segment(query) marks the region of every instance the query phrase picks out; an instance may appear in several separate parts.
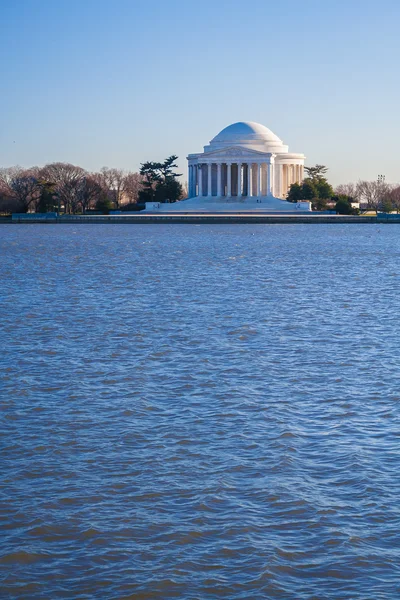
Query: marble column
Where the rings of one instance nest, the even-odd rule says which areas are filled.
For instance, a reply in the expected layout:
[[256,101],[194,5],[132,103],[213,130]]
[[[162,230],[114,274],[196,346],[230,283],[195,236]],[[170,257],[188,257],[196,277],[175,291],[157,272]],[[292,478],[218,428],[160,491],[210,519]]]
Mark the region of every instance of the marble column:
[[267,166],[267,191],[266,189],[267,196],[271,195],[272,193],[272,165],[270,161],[268,161]]
[[189,197],[193,197],[193,187],[194,171],[194,167],[193,165],[189,165],[189,176],[188,195]]
[[261,186],[260,182],[261,178],[261,164],[259,163],[257,163],[257,196],[259,197],[261,194]]
[[237,163],[238,170],[237,185],[237,196],[240,197],[242,196],[242,163]]
[[208,197],[212,196],[212,164],[210,163],[208,163],[207,168],[207,176],[208,174],[207,183],[207,195]]
[[250,197],[252,196],[252,163],[248,163],[247,168],[247,196]]
[[219,161],[217,164],[217,195],[218,197],[222,196],[222,165]]
[[282,187],[281,182],[281,165],[277,164],[275,164],[275,173],[274,192],[274,196],[279,197],[281,197],[281,191]]
[[273,160],[272,158],[270,170],[271,171],[270,176],[271,174],[271,181],[270,188],[272,196],[275,196],[275,177],[276,171],[274,158]]
[[203,196],[203,166],[204,165],[200,164],[198,166],[198,196]]
[[232,171],[231,167],[232,167],[231,163],[227,163],[227,197],[230,197],[232,194],[232,179],[231,175]]
[[266,196],[267,192],[267,171],[268,173],[267,163],[263,162],[265,163],[262,163],[261,174],[261,194]]

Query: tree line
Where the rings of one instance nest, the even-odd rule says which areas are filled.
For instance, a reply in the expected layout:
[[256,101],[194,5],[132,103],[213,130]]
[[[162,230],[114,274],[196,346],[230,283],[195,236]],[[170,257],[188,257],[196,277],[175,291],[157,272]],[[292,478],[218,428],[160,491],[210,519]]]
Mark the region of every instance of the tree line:
[[361,180],[356,183],[341,184],[334,189],[329,183],[326,176],[328,169],[325,165],[317,165],[305,168],[307,176],[302,183],[295,183],[290,186],[286,199],[291,202],[298,202],[304,200],[311,202],[313,210],[325,210],[329,208],[335,208],[337,213],[350,214],[358,212],[353,206],[358,203],[368,210],[387,212],[400,211],[400,184],[387,184],[382,177],[375,181],[369,181]]
[[352,198],[356,202],[358,202],[368,210],[377,212],[380,211],[388,213],[395,211],[399,214],[400,208],[400,184],[389,184],[381,179],[374,181],[369,181],[361,180],[355,183],[342,184],[336,187],[336,193],[345,196]]
[[173,154],[162,162],[148,162],[141,164],[140,172],[127,172],[121,169],[104,167],[98,172],[91,172],[70,163],[56,162],[48,164],[43,167],[33,167],[26,169],[17,166],[0,169],[0,213],[5,214],[15,212],[56,212],[68,214],[86,213],[90,211],[107,212],[111,209],[124,210],[137,209],[147,201],[168,202],[175,202],[185,197],[185,190],[177,178],[182,175],[175,172],[177,156]]

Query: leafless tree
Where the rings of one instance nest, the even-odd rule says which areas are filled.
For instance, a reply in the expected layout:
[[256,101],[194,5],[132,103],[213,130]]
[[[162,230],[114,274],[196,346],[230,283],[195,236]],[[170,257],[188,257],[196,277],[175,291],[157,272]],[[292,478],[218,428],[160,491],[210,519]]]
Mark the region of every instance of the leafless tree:
[[2,196],[10,199],[15,209],[24,212],[28,211],[32,207],[34,207],[40,195],[40,186],[38,180],[38,174],[39,170],[36,166],[30,169],[26,169],[16,166],[17,167],[0,168],[0,192]]
[[0,191],[4,192],[11,189],[10,187],[12,180],[24,170],[18,166],[14,166],[12,167],[4,167],[0,168]]
[[388,198],[393,206],[397,213],[399,213],[400,207],[400,185],[396,184],[389,190],[388,194]]
[[143,177],[138,173],[129,172],[125,175],[124,190],[124,194],[129,203],[138,203],[139,193],[143,187]]
[[47,165],[40,170],[40,177],[54,184],[57,195],[59,199],[59,203],[64,205],[64,211],[67,213],[75,212],[79,204],[78,189],[80,180],[86,175],[86,171],[80,167],[67,163],[57,162],[59,163],[51,163]]
[[182,186],[182,191],[181,195],[179,199],[180,200],[184,199],[188,197],[188,183],[186,180],[185,182]]
[[23,212],[23,207],[17,198],[12,194],[12,190],[5,186],[0,179],[0,214],[8,214],[12,213]]
[[387,196],[389,192],[389,186],[385,182],[381,181],[363,181],[359,180],[357,184],[357,191],[358,197],[360,202],[365,204],[368,209],[374,210],[377,212],[382,202]]
[[89,175],[88,176],[84,176],[79,180],[77,184],[76,197],[81,208],[84,214],[88,209],[93,207],[97,201],[105,194],[101,186]]
[[114,168],[103,167],[100,171],[100,174],[103,179],[103,185],[108,189],[109,193],[110,200],[114,203],[117,210],[123,202],[125,189],[125,174],[123,170]]
[[352,198],[356,201],[358,201],[358,195],[359,191],[356,184],[352,183],[348,183],[346,184],[342,184],[338,185],[335,189],[335,194],[338,195],[344,195],[348,196]]

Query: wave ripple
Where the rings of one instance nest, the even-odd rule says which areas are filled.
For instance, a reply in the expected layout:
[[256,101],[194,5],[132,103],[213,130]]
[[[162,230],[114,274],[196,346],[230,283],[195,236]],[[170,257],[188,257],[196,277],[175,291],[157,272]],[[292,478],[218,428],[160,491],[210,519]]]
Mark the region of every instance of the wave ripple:
[[399,356],[399,276],[400,240],[395,227],[374,226],[162,225],[90,225],[72,226],[20,225],[1,228],[0,345],[8,351],[1,356],[1,503],[0,585],[2,597],[12,599],[164,599],[169,598],[246,600],[250,598],[370,600],[400,598]]

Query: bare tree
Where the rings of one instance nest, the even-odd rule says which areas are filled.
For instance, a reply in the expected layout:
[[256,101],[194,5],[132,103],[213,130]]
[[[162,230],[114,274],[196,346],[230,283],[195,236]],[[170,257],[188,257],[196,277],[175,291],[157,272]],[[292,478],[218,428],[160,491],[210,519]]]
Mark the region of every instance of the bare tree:
[[103,180],[103,184],[109,191],[109,196],[111,201],[114,202],[116,208],[119,208],[123,201],[125,189],[125,174],[123,170],[114,168],[103,167],[100,171],[100,175],[102,176]]
[[18,201],[14,198],[0,191],[0,215],[4,214],[17,213],[23,211]]
[[388,198],[393,206],[396,210],[397,213],[399,213],[400,207],[400,185],[395,184],[389,191],[388,194]]
[[59,203],[64,205],[64,212],[67,213],[75,212],[79,204],[78,189],[80,180],[86,175],[86,171],[80,167],[67,163],[51,163],[47,165],[40,170],[40,177],[54,184]]
[[387,196],[389,192],[389,186],[383,181],[358,181],[357,185],[357,189],[358,197],[360,202],[366,204],[367,208],[373,210],[377,213],[380,206],[382,202]]
[[19,173],[23,171],[22,167],[16,166],[11,167],[4,167],[0,168],[0,191],[4,192],[11,189],[10,186],[12,181]]
[[100,184],[95,181],[91,176],[84,176],[78,181],[77,186],[76,195],[78,202],[82,209],[83,214],[90,208],[94,206],[97,201],[104,195],[104,191]]
[[14,209],[24,212],[28,211],[37,202],[40,195],[40,186],[38,180],[38,167],[33,167],[27,170],[17,166],[16,167],[4,168],[0,169],[0,191],[2,195],[13,200]]
[[125,176],[124,189],[124,193],[129,203],[138,203],[139,193],[143,188],[143,177],[138,173],[129,172]]
[[1,209],[4,212],[9,212],[9,208],[12,204],[14,213],[20,208],[15,209],[18,203],[14,197],[11,185],[14,176],[21,170],[20,167],[10,167],[8,168],[0,168],[0,187]]
[[359,191],[356,184],[352,183],[348,183],[346,184],[342,184],[338,185],[335,189],[335,194],[338,195],[344,195],[348,196],[352,198],[356,201],[358,201],[358,195]]
[[184,199],[188,197],[188,183],[186,180],[185,182],[182,186],[182,191],[181,195],[179,199],[180,200]]
[[109,189],[104,177],[102,173],[100,172],[91,172],[90,175],[91,179],[97,183],[101,188],[103,191],[105,196],[109,197],[110,195]]

